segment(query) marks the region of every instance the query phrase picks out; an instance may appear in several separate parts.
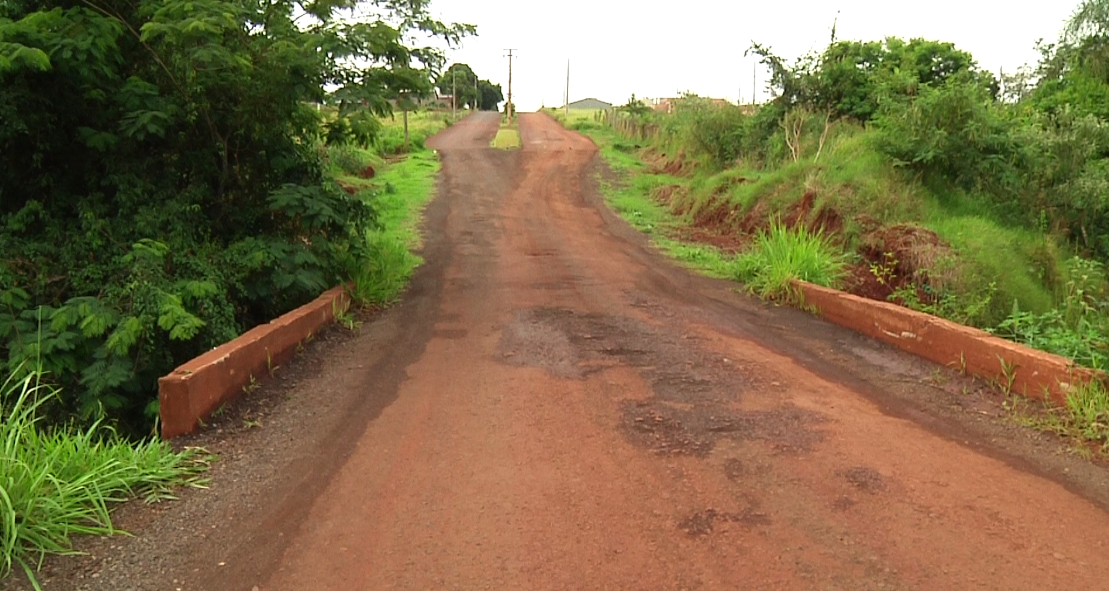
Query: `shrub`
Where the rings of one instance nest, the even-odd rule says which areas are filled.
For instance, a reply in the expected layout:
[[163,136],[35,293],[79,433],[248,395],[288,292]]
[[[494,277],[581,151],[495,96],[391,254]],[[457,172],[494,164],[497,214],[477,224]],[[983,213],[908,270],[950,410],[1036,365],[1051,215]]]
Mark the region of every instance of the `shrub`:
[[1020,179],[1014,165],[1019,157],[1014,124],[1001,107],[994,104],[988,90],[975,80],[953,78],[938,87],[923,85],[916,97],[884,100],[875,119],[877,146],[899,164],[918,171],[929,180],[949,182],[970,190],[982,190],[988,193],[997,194],[1020,186]]
[[352,145],[333,145],[328,147],[327,152],[329,163],[347,175],[359,175],[370,163],[370,158],[366,152]]

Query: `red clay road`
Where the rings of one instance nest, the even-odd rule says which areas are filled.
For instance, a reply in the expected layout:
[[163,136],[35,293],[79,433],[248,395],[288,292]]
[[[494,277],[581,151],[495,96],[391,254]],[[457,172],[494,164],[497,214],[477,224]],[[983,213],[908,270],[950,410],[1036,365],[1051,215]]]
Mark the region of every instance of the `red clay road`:
[[[499,117],[489,114],[470,117],[432,139],[443,163],[436,201],[428,212],[426,260],[405,303],[348,343],[294,397],[350,399],[328,432],[288,435],[304,455],[258,481],[249,507],[210,518],[234,524],[232,531],[175,550],[194,558],[172,575],[177,588],[219,591],[480,590],[996,590],[1109,589],[1107,482],[1104,469],[1045,449],[1038,435],[981,415],[938,385],[948,374],[793,310],[771,308],[666,262],[601,204],[596,193],[596,147],[543,115],[520,115],[521,151],[490,150]],[[168,571],[159,588],[173,589]]]

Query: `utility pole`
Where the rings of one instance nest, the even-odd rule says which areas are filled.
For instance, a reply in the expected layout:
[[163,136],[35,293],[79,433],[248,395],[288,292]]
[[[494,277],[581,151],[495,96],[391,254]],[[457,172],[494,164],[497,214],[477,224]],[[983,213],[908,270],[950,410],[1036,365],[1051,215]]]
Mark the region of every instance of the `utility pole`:
[[457,75],[457,67],[452,70],[452,120],[457,120],[457,86],[456,81]]
[[570,63],[568,58],[567,63],[567,75],[566,79],[565,102],[565,114],[568,119],[569,111],[569,91],[570,69]]
[[507,119],[507,123],[511,125],[514,114],[514,106],[512,98],[512,61],[515,49],[507,49],[507,56],[509,59],[508,86],[508,101],[506,109]]
[[475,94],[474,105],[471,112],[475,112],[480,110],[481,100],[481,95],[479,91],[478,79],[475,72],[474,83],[474,90]]
[[753,63],[752,80],[752,107],[756,102],[757,84],[757,80],[756,76],[757,74],[757,60]]

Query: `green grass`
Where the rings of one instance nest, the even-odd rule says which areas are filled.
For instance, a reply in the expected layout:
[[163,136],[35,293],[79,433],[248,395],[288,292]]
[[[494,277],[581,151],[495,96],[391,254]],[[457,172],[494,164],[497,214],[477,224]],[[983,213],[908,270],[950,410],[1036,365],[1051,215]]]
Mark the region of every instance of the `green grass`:
[[846,257],[840,249],[831,243],[820,233],[812,234],[801,228],[791,229],[779,222],[774,222],[768,230],[759,232],[751,246],[737,257],[735,265],[735,279],[745,284],[748,291],[766,299],[789,299],[793,291],[791,282],[799,280],[834,289],[839,286],[846,272]]
[[404,142],[404,132],[403,113],[397,112],[390,118],[382,119],[382,127],[373,147],[375,152],[386,156],[422,150],[427,139],[446,127],[450,119],[450,114],[436,111],[422,111],[408,113],[409,139],[409,145],[405,149]]
[[521,141],[519,133],[516,128],[500,128],[490,145],[494,148],[501,149],[516,149],[521,147]]
[[58,393],[41,381],[41,374],[35,371],[19,379],[17,372],[9,375],[0,388],[0,442],[3,446],[0,469],[0,546],[3,550],[0,578],[5,578],[14,567],[22,570],[36,589],[41,589],[35,575],[47,554],[75,554],[71,538],[76,535],[109,535],[119,533],[112,525],[110,510],[113,505],[136,496],[150,501],[171,498],[174,486],[203,486],[200,474],[206,469],[208,458],[195,449],[176,453],[164,442],[153,440],[135,443],[124,440],[106,427],[95,425],[81,430],[62,427],[46,427],[41,419],[44,409]]
[[388,165],[371,181],[347,178],[343,181],[356,184],[365,189],[361,194],[373,205],[378,215],[379,228],[368,232],[366,237],[371,255],[367,261],[351,272],[353,284],[351,294],[354,300],[364,306],[384,306],[396,301],[422,260],[414,251],[420,247],[421,241],[418,227],[421,213],[432,195],[439,162],[433,152],[425,149],[411,154],[402,160]]
[[1094,381],[1079,386],[1069,393],[1064,405],[1060,406],[1047,402],[1039,403],[1017,396],[1008,396],[1005,405],[1013,420],[1019,424],[1058,435],[1072,443],[1069,450],[1084,456],[1098,455],[1104,458],[1109,457],[1109,390],[1103,382]]

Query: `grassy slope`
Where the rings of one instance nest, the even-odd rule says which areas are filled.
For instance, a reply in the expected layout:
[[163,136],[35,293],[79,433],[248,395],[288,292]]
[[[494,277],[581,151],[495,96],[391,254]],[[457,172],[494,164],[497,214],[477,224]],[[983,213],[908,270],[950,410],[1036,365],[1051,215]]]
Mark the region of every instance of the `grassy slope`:
[[[698,213],[723,199],[731,206],[747,213],[759,206],[767,217],[783,213],[800,202],[808,190],[816,194],[812,216],[827,206],[838,212],[845,221],[841,234],[849,253],[858,250],[864,235],[854,218],[865,215],[884,225],[909,224],[929,229],[952,248],[948,260],[939,263],[952,278],[952,290],[957,296],[945,314],[981,326],[993,326],[1008,314],[1015,300],[1022,310],[1042,312],[1052,308],[1062,251],[1053,237],[1000,222],[991,212],[976,208],[973,196],[930,189],[904,176],[870,147],[867,135],[859,129],[844,126],[834,130],[818,163],[811,162],[816,147],[810,147],[804,160],[765,172],[741,167],[718,171],[695,165],[693,174],[681,177],[647,172],[641,152],[630,150],[627,142],[593,121],[591,113],[572,113],[567,125],[592,137],[611,166],[628,174],[625,187],[608,187],[610,202],[640,229],[686,227]],[[667,231],[655,241],[674,256],[715,275],[730,275],[728,258],[707,246],[675,243]],[[661,186],[680,186],[685,190],[675,193],[674,209],[687,212],[680,217],[648,197],[651,190]],[[653,145],[657,157],[664,157],[667,148]],[[677,153],[681,149],[670,145],[669,153]]]
[[[362,305],[375,306],[389,305],[397,299],[422,260],[415,252],[420,246],[421,239],[418,228],[421,213],[432,195],[439,162],[433,151],[424,146],[424,141],[447,125],[441,114],[433,113],[409,114],[410,153],[398,159],[384,160],[380,154],[391,154],[403,149],[403,121],[400,116],[384,121],[384,127],[374,151],[348,147],[342,149],[352,154],[352,159],[363,165],[348,166],[346,171],[333,164],[332,172],[341,183],[353,188],[373,205],[378,215],[378,228],[367,232],[367,241],[372,253],[369,264],[352,272],[354,283],[353,295]],[[356,172],[366,164],[374,166],[376,173],[372,179],[360,179]]]

